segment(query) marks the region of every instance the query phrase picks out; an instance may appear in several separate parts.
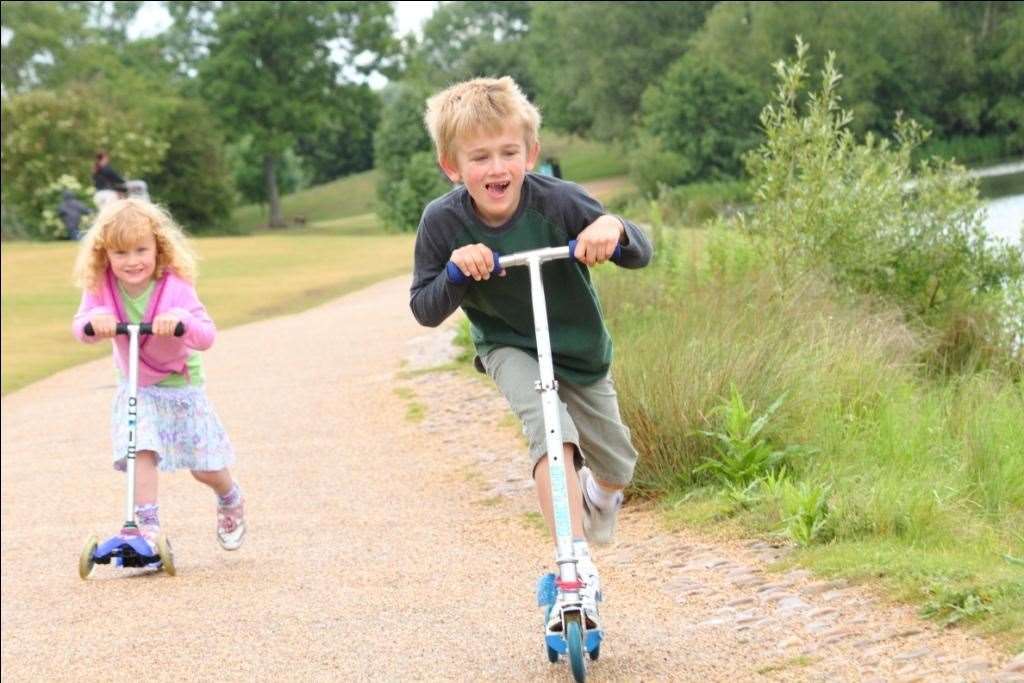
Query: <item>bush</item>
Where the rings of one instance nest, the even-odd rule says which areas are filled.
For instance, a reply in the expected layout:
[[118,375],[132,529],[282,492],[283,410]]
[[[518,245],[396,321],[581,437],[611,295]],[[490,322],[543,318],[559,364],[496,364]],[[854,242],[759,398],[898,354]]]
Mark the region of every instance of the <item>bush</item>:
[[450,190],[451,186],[440,170],[432,152],[418,152],[411,157],[404,168],[401,179],[390,185],[390,193],[381,211],[386,224],[391,228],[403,232],[415,231],[427,203]]
[[935,159],[913,165],[913,152],[929,135],[914,123],[897,117],[895,143],[868,133],[863,142],[857,142],[848,127],[853,115],[840,108],[836,88],[840,78],[830,54],[823,72],[820,92],[809,94],[805,110],[799,100],[805,84],[807,47],[798,39],[796,60],[775,65],[780,82],[776,101],[764,109],[761,118],[767,141],[746,159],[758,208],[744,224],[754,234],[764,238],[779,276],[785,283],[806,272],[825,271],[843,288],[896,302],[910,319],[920,320],[937,331],[947,328],[963,317],[985,322],[971,327],[980,334],[956,335],[957,357],[978,359],[977,349],[999,343],[1006,337],[990,334],[1009,323],[1005,291],[1024,275],[1024,261],[1019,247],[991,241],[985,233],[976,182],[956,163]]

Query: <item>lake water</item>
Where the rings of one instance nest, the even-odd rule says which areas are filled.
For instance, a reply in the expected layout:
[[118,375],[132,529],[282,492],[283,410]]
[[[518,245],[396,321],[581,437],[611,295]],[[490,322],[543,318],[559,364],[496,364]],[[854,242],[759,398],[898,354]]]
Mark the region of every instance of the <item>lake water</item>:
[[987,214],[985,225],[989,234],[994,237],[999,237],[1011,243],[1020,243],[1022,224],[1024,224],[1024,194],[995,199],[986,203]]

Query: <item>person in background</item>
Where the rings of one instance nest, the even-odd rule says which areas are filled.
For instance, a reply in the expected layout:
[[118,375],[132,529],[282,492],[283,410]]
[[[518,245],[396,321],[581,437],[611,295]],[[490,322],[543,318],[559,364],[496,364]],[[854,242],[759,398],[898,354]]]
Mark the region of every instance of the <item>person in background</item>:
[[74,241],[79,240],[79,227],[82,217],[87,214],[92,213],[92,209],[75,197],[74,193],[70,190],[66,189],[62,191],[62,199],[57,209],[57,213],[64,225],[66,230],[68,239]]
[[105,151],[100,151],[96,155],[92,176],[96,192],[93,197],[95,205],[100,209],[109,201],[127,196],[127,183],[110,164],[110,155]]

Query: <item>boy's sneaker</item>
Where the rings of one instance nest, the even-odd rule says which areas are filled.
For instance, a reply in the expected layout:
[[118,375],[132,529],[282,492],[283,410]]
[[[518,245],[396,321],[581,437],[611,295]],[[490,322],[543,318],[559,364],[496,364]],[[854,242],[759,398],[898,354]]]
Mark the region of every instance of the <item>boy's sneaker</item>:
[[217,516],[217,535],[220,545],[227,551],[237,550],[242,544],[246,530],[244,511],[244,499],[239,501],[236,505],[227,507],[218,505]]
[[[577,564],[578,578],[585,584],[578,593],[582,608],[587,621],[586,630],[601,630],[601,622],[598,603],[602,600],[600,586],[600,580],[595,566],[590,558],[581,558]],[[548,614],[546,627],[548,632],[562,632],[561,614],[565,599],[563,594],[560,590]]]
[[583,523],[585,535],[589,542],[599,545],[609,545],[613,540],[617,517],[622,504],[623,498],[621,491],[615,493],[610,509],[606,509],[593,503],[589,491],[591,486],[599,486],[588,467],[584,467],[579,470],[579,478],[583,501],[584,513]]

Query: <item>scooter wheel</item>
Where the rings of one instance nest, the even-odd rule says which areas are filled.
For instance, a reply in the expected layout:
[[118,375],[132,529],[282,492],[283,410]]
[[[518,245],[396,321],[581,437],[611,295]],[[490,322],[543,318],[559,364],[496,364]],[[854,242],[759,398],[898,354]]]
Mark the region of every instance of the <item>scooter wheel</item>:
[[570,664],[574,680],[578,683],[584,683],[586,676],[586,663],[584,657],[583,639],[580,613],[573,613],[565,616],[565,636]]
[[169,540],[162,532],[158,537],[157,542],[157,548],[161,561],[162,567],[167,574],[171,576],[176,576],[176,571],[173,553]]
[[98,546],[98,538],[94,535],[89,537],[81,553],[79,560],[79,572],[80,578],[84,580],[88,578],[95,564],[94,553]]

